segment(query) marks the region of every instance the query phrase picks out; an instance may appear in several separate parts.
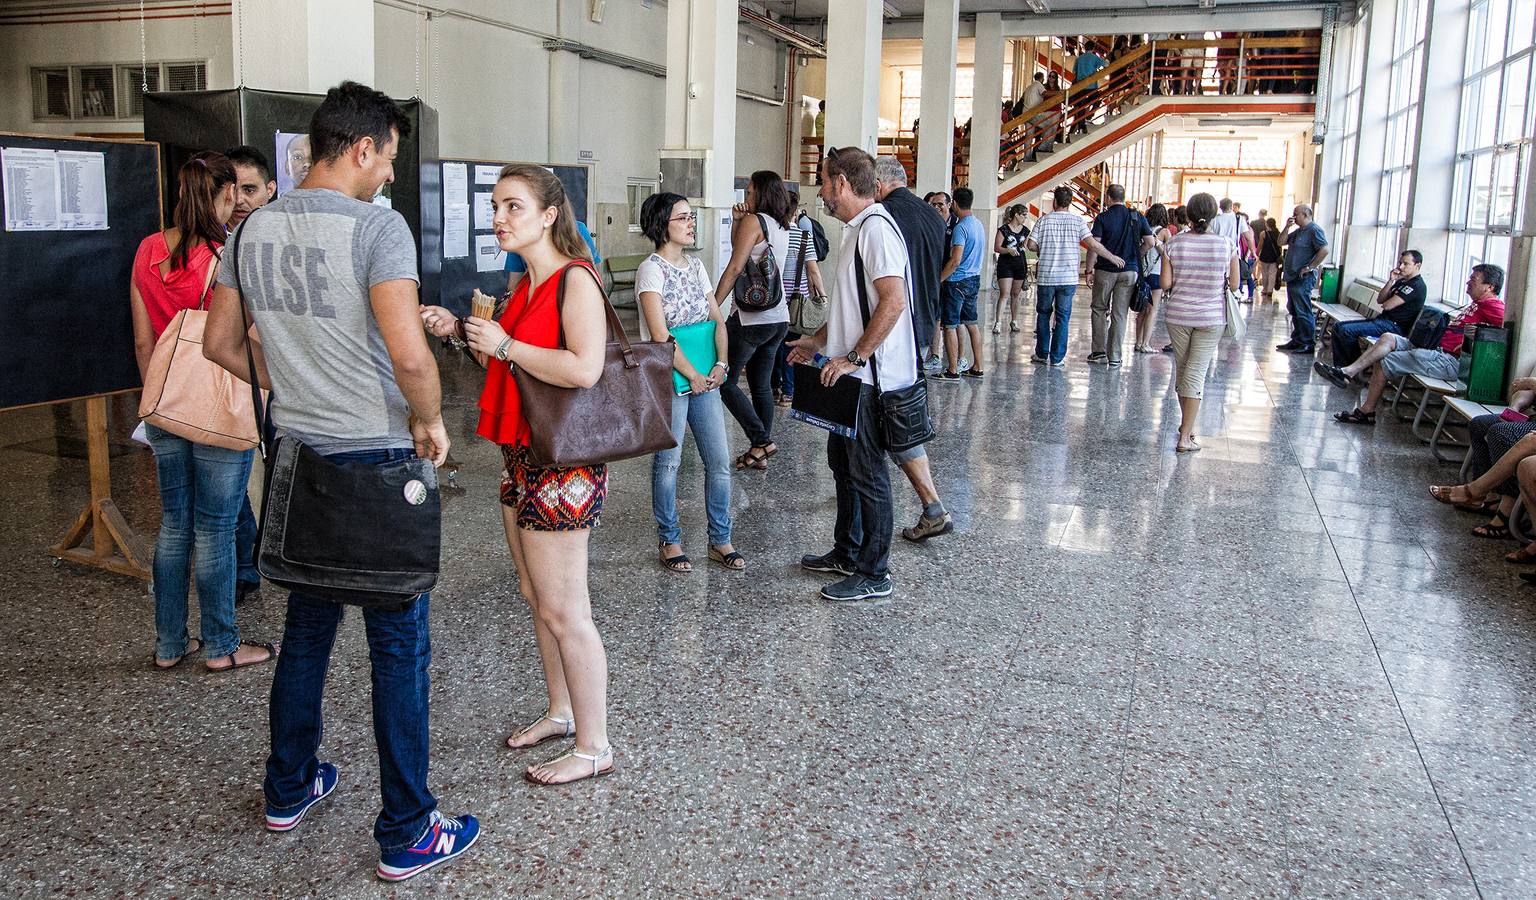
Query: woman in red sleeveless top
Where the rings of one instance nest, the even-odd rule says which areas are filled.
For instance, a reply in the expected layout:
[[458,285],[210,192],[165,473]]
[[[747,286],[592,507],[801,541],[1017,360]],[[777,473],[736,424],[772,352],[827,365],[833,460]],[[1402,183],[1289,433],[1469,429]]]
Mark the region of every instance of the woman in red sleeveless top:
[[[570,387],[592,387],[601,375],[607,338],[604,301],[587,247],[576,228],[574,214],[559,179],[541,166],[504,167],[492,194],[496,235],[501,249],[520,254],[529,268],[496,322],[477,318],[458,319],[443,307],[425,307],[421,314],[428,329],[439,337],[459,337],[488,358],[488,374],[480,402],[479,434],[501,446],[505,465],[501,493],[503,521],[523,594],[531,608],[548,690],[548,707],[541,717],[506,740],[510,749],[523,749],[574,736],[574,747],[546,763],[530,765],[524,776],[538,784],[559,784],[609,773],[615,769],[606,729],[606,654],[591,616],[587,576],[590,531],[597,524],[606,489],[605,465],[559,468],[535,466],[528,461],[529,430],[512,370],[518,368],[548,384]],[[567,279],[563,312],[557,308],[557,288],[563,273]]]

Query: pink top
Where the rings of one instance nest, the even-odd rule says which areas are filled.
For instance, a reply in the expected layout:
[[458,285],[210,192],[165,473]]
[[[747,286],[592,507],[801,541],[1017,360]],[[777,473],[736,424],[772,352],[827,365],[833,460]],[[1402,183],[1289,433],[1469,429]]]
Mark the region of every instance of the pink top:
[[214,248],[204,244],[193,249],[188,255],[186,268],[172,269],[163,274],[159,268],[171,255],[163,232],[157,232],[143,239],[138,248],[132,270],[132,280],[144,302],[154,334],[157,339],[179,311],[199,308],[210,267],[214,260]]
[[1231,239],[1219,234],[1185,231],[1166,242],[1164,253],[1173,269],[1173,289],[1164,294],[1166,324],[1194,327],[1221,326],[1225,324],[1225,290],[1231,262],[1237,250]]

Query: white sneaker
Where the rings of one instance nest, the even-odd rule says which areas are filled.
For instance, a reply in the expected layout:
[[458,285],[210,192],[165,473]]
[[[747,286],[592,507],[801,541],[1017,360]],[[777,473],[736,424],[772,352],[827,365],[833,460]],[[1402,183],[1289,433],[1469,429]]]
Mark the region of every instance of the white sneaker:
[[[995,321],[990,332],[994,335],[997,335],[1001,333],[1001,325],[1000,321]],[[1015,326],[1015,330],[1017,330]]]

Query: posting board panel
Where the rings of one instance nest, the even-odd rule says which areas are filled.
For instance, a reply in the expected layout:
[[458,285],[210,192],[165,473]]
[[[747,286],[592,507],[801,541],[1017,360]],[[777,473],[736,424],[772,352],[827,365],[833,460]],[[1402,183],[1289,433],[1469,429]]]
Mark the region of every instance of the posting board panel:
[[[440,305],[461,316],[469,313],[470,298],[475,288],[497,297],[505,291],[507,276],[502,269],[506,255],[494,246],[494,232],[482,211],[477,219],[476,203],[484,204],[494,186],[494,174],[508,163],[500,161],[457,159],[443,159],[434,173],[435,184],[423,178],[423,264],[435,256],[441,267],[436,293],[423,286],[423,303]],[[562,182],[579,221],[588,222],[589,167],[582,165],[548,166]],[[480,251],[487,253],[487,263],[481,264]],[[491,271],[480,271],[486,264],[495,266]]]
[[[162,228],[159,148],[153,142],[92,140],[0,134],[0,148],[102,155],[105,186],[106,227],[36,230],[0,230],[0,361],[0,409],[76,399],[138,388],[141,384],[135,359],[129,293],[132,264],[141,239]],[[24,187],[11,178],[0,202],[8,220],[26,200]],[[89,186],[70,186],[68,173],[61,190],[88,190]]]

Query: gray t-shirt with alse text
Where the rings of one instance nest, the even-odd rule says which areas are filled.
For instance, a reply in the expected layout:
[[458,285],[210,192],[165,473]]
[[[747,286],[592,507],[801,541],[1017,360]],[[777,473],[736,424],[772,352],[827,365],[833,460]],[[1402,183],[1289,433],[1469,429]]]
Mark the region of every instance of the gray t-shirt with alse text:
[[369,288],[384,282],[405,278],[419,283],[414,240],[400,213],[326,189],[296,189],[251,215],[230,240],[230,251],[218,274],[219,284],[240,288],[257,327],[272,384],[272,420],[280,431],[323,453],[410,447],[409,408],[394,378],[393,367],[370,303]]

